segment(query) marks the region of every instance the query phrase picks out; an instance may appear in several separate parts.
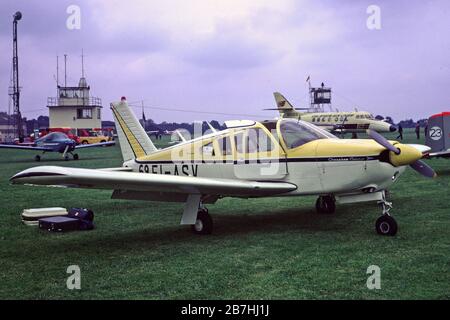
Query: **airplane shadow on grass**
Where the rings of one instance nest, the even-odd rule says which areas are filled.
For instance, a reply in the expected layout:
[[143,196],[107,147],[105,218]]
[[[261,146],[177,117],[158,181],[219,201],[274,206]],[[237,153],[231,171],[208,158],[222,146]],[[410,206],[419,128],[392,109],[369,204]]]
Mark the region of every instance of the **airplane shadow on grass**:
[[437,171],[436,172],[439,178],[440,175],[441,176],[450,176],[450,169],[446,169]]
[[[118,230],[112,235],[106,235],[101,233],[95,234],[95,230],[89,232],[86,236],[86,242],[78,240],[59,238],[57,243],[53,242],[41,246],[36,250],[44,250],[53,254],[60,252],[75,251],[81,254],[89,254],[99,248],[103,248],[109,252],[129,252],[143,248],[159,250],[160,245],[165,247],[184,245],[220,247],[224,241],[237,239],[248,235],[289,233],[297,232],[301,235],[312,236],[316,233],[350,234],[355,225],[342,220],[355,219],[359,214],[359,210],[370,209],[362,207],[355,211],[353,207],[343,207],[334,214],[317,214],[313,208],[294,209],[282,210],[268,214],[263,212],[249,215],[245,214],[212,214],[214,222],[214,230],[212,235],[196,235],[191,232],[190,227],[177,225],[156,229],[149,228],[145,230],[132,230],[122,232]],[[371,237],[372,228],[368,232]],[[48,234],[50,238],[54,234]]]

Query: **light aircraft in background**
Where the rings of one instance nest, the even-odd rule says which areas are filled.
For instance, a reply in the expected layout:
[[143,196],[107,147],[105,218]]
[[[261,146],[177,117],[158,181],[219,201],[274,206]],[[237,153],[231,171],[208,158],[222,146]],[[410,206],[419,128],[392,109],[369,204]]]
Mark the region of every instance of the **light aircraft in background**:
[[431,149],[425,146],[402,144],[395,141],[389,141],[374,131],[368,130],[371,139],[339,139],[325,130],[304,121],[286,118],[273,121],[259,122],[248,120],[226,121],[227,129],[218,131],[160,150],[155,147],[124,99],[110,105],[114,116],[124,162],[122,167],[109,169],[87,169],[52,166],[41,166],[28,169],[18,173],[11,178],[12,184],[25,184],[113,190],[112,199],[119,199],[179,202],[185,203],[181,224],[190,226],[196,234],[210,234],[213,228],[213,221],[205,206],[225,197],[248,198],[271,197],[285,197],[296,196],[317,195],[316,208],[319,213],[334,213],[337,203],[351,203],[369,201],[378,202],[382,207],[382,215],[376,220],[376,231],[382,235],[396,235],[398,225],[390,214],[391,204],[385,197],[385,192],[409,166],[426,177],[435,177],[435,172],[419,159]]
[[396,131],[396,127],[389,123],[384,121],[375,119],[369,112],[364,111],[342,112],[301,112],[295,109],[291,103],[281,94],[275,91],[274,95],[277,105],[277,109],[265,109],[268,110],[278,110],[281,118],[292,118],[309,122],[326,130],[331,132],[348,133],[363,133],[370,129],[379,132],[392,132]]
[[[34,143],[28,144],[11,145],[7,144],[0,144],[0,148],[4,148],[24,150],[29,150],[42,151],[42,153],[57,152],[62,154],[63,159],[69,160],[69,154],[71,154],[74,160],[78,160],[79,158],[78,154],[72,152],[78,149],[96,147],[110,146],[115,144],[115,141],[101,143],[89,144],[77,145],[75,141],[71,139],[65,134],[61,132],[52,132],[38,139],[36,139]],[[36,154],[35,161],[41,161],[41,156]]]

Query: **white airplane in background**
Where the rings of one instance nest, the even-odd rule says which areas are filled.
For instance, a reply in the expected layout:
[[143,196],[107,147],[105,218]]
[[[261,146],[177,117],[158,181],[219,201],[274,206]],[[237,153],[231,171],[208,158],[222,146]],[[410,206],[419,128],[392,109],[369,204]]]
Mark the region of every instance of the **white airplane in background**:
[[317,195],[316,208],[319,213],[334,213],[337,202],[346,203],[374,201],[382,205],[382,216],[376,220],[376,231],[383,235],[396,235],[398,225],[389,212],[391,205],[385,198],[385,190],[395,183],[408,165],[426,177],[435,177],[435,172],[419,159],[431,149],[425,146],[403,144],[393,141],[388,141],[374,131],[367,131],[373,139],[351,140],[339,139],[326,131],[307,122],[285,118],[273,121],[259,122],[250,120],[228,121],[226,130],[217,131],[161,150],[157,150],[124,99],[110,105],[114,116],[124,162],[123,167],[110,169],[88,169],[52,166],[39,166],[22,171],[11,178],[12,184],[25,184],[113,190],[112,199],[119,199],[181,202],[185,203],[181,224],[190,225],[196,234],[208,234],[212,232],[213,222],[205,206],[225,197],[249,198]]
[[265,109],[268,110],[278,110],[282,118],[292,118],[309,122],[331,132],[350,133],[363,133],[370,129],[379,132],[392,132],[396,131],[396,127],[390,123],[380,120],[375,119],[371,113],[364,111],[342,112],[301,112],[295,109],[291,103],[281,94],[275,91],[274,95],[277,105],[277,109]]

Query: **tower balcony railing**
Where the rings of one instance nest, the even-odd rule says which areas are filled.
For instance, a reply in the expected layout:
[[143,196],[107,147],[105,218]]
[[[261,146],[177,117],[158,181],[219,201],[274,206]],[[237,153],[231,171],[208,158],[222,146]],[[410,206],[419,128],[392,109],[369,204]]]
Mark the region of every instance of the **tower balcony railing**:
[[57,107],[62,106],[60,107],[69,106],[78,106],[83,107],[81,106],[94,107],[102,107],[102,102],[100,98],[96,97],[81,98],[77,97],[48,97],[47,100],[47,107]]

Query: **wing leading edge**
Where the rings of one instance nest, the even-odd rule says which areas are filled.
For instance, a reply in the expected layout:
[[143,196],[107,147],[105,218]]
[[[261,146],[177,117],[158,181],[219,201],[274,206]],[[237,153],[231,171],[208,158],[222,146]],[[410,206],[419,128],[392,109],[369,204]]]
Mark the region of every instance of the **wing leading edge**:
[[75,149],[79,149],[95,147],[103,147],[115,145],[115,141],[108,141],[110,142],[105,142],[90,144],[81,144],[76,146]]
[[34,146],[16,145],[10,145],[0,144],[0,148],[16,149],[29,150],[47,151],[52,151],[52,149],[51,148]]
[[10,180],[13,184],[25,184],[68,187],[101,189],[158,192],[185,194],[203,194],[227,196],[249,197],[254,196],[267,196],[285,193],[296,190],[297,186],[293,184],[284,182],[263,182],[234,179],[223,179],[181,176],[150,174],[132,172],[110,171],[95,169],[88,169],[72,168],[53,166],[40,166],[25,170],[13,176]]

